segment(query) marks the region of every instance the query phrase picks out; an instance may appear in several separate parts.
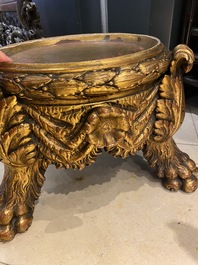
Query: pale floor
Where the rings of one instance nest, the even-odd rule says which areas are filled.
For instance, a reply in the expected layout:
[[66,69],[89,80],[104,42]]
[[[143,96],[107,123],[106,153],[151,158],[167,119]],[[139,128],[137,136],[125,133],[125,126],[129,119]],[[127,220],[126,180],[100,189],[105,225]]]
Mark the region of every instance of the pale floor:
[[[46,174],[46,181],[39,202],[35,208],[34,221],[28,232],[16,236],[14,240],[8,243],[0,243],[0,264],[19,265],[129,265],[198,265],[198,190],[190,195],[183,192],[171,192],[162,187],[160,181],[152,177],[152,173],[148,168],[147,163],[142,160],[141,153],[125,160],[115,159],[105,153],[97,159],[96,163],[80,172],[76,171],[57,170],[50,166]],[[179,132],[175,135],[175,139],[181,149],[186,152],[198,163],[198,97],[189,99],[185,120]],[[3,168],[1,164],[1,170],[3,175]]]

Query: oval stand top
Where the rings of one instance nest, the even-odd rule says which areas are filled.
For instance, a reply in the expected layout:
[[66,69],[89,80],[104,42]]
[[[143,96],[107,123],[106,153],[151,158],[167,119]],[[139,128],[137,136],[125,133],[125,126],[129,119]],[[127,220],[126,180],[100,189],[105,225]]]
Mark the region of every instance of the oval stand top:
[[127,55],[131,55],[135,53],[150,49],[160,44],[160,41],[154,37],[136,34],[116,33],[112,33],[110,34],[86,34],[47,38],[40,39],[7,46],[1,49],[4,52],[12,59],[13,63],[20,64],[47,64],[56,63],[54,64],[62,63],[83,62],[113,58]]
[[129,43],[122,41],[118,40],[112,41],[94,41],[90,42],[82,41],[73,41],[60,41],[52,45],[48,46],[33,47],[30,49],[24,50],[12,55],[11,58],[13,62],[20,63],[57,63],[78,62],[103,59],[116,57],[134,53],[145,49],[140,45],[128,42]]
[[0,81],[7,94],[17,95],[21,102],[28,102],[40,105],[72,105],[93,104],[134,94],[141,91],[147,90],[155,80],[159,78],[161,74],[166,71],[170,61],[170,53],[157,38],[149,36],[136,34],[113,33],[107,34],[96,34],[74,35],[58,37],[46,38],[6,46],[0,50],[11,58],[13,62],[1,63],[0,66],[1,76]]
[[6,63],[2,63],[0,66],[0,71],[6,72],[37,73],[62,73],[82,71],[89,71],[115,67],[120,67],[124,65],[133,64],[146,60],[161,53],[165,46],[157,38],[150,36],[137,34],[117,33],[111,33],[107,34],[101,33],[99,34],[90,34],[70,35],[58,37],[53,37],[33,40],[6,46],[0,49],[3,52],[12,59],[12,62]]

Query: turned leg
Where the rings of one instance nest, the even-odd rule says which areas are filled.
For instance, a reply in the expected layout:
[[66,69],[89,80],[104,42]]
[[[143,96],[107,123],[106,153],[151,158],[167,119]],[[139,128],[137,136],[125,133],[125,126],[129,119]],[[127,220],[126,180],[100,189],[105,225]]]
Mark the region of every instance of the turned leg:
[[44,168],[41,161],[37,161],[30,166],[24,167],[18,167],[5,164],[5,171],[3,180],[0,189],[0,241],[8,241],[13,239],[16,233],[24,232],[28,229],[32,222],[35,199],[36,201],[40,195],[40,191],[44,180],[43,172],[44,174]]

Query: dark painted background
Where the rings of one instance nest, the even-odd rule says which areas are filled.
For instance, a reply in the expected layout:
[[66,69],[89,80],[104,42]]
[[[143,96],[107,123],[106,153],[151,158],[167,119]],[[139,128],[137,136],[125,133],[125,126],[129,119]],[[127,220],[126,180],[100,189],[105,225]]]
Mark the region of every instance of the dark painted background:
[[[179,41],[181,31],[182,11],[184,0],[108,0],[108,22],[109,32],[124,32],[148,34],[158,37],[164,44],[172,49]],[[85,33],[94,33],[101,32],[100,0],[46,0],[48,1],[40,0],[34,0],[36,3],[41,15],[41,21],[44,32],[44,36],[54,36],[70,34]]]

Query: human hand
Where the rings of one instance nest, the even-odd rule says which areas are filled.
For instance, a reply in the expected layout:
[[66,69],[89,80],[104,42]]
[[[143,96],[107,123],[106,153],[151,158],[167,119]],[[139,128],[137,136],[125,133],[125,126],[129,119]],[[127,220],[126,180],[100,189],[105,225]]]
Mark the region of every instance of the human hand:
[[10,58],[1,51],[0,52],[0,63],[3,62],[11,62],[12,61],[11,58]]

